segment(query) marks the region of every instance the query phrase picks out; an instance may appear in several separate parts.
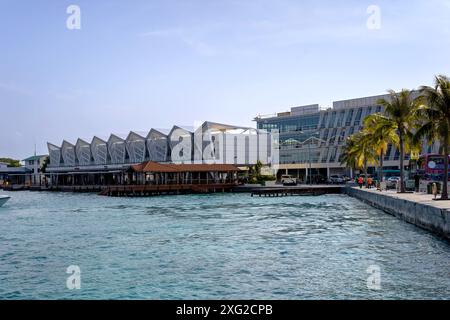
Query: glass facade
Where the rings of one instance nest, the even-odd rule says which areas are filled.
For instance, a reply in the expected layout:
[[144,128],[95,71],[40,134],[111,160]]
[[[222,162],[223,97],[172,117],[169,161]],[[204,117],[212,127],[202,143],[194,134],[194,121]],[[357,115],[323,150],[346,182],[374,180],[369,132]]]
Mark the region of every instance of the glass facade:
[[361,122],[362,114],[363,109],[361,108],[360,107],[357,111],[356,116],[354,123],[354,125],[360,125]]
[[320,116],[317,113],[316,115],[300,116],[286,117],[282,117],[275,119],[269,119],[258,123],[258,129],[267,130],[279,130],[280,134],[285,133],[289,133],[301,131],[314,130],[318,128]]
[[[299,167],[304,169],[309,162],[324,165],[331,167],[342,167],[340,160],[343,158],[341,152],[347,138],[362,129],[363,121],[365,117],[376,112],[382,112],[384,108],[376,103],[379,98],[387,98],[387,96],[379,96],[359,99],[347,100],[333,103],[333,108],[299,116],[286,113],[276,117],[264,118],[257,118],[257,129],[271,130],[275,129],[280,131],[280,164],[292,165],[297,164],[304,165]],[[390,149],[386,156],[386,160],[395,160],[394,152],[390,156]]]

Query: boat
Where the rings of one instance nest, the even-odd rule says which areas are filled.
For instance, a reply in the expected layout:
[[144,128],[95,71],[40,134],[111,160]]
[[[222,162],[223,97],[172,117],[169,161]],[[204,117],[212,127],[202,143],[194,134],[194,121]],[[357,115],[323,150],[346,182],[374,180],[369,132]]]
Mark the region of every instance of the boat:
[[0,195],[0,207],[4,205],[11,197],[9,196],[4,195]]

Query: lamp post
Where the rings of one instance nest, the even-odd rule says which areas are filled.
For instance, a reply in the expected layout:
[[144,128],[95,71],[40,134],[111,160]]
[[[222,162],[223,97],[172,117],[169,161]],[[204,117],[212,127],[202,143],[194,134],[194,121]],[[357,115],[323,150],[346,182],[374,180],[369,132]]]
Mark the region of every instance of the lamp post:
[[[312,164],[311,151],[311,147],[313,140],[320,142],[327,142],[317,137],[320,133],[318,132],[316,132],[310,135],[312,136],[310,137],[300,144],[303,144],[308,143],[308,154],[309,168],[309,172],[308,176],[309,180],[309,184],[312,185]],[[300,133],[305,134],[304,132],[300,132]]]

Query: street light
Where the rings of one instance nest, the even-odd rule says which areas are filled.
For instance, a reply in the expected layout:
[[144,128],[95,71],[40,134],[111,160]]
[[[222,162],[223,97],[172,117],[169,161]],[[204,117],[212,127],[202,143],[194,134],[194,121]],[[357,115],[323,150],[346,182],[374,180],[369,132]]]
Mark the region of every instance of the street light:
[[[310,185],[312,185],[312,166],[311,149],[311,145],[314,140],[322,143],[325,142],[326,144],[326,141],[314,136],[318,136],[321,134],[318,132],[316,132],[311,134],[311,137],[310,137],[301,143],[300,144],[302,145],[307,143],[308,141],[308,150],[309,170],[309,175],[308,173],[309,181]],[[307,134],[304,132],[300,131],[301,134]]]

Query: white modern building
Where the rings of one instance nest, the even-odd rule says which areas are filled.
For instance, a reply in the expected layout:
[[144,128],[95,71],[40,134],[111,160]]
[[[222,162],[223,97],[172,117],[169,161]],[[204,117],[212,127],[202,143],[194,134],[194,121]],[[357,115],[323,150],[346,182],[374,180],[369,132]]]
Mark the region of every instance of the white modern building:
[[49,176],[65,174],[74,176],[81,173],[94,173],[102,172],[111,173],[123,171],[133,165],[149,161],[163,163],[219,163],[246,166],[255,164],[258,160],[265,164],[271,163],[274,158],[272,150],[276,143],[272,144],[272,136],[265,131],[252,128],[222,124],[207,121],[194,130],[175,125],[168,131],[152,129],[146,134],[139,133],[132,131],[126,136],[111,134],[107,140],[94,136],[90,142],[80,139],[73,143],[65,140],[59,145],[48,143],[49,156],[50,160],[46,172]]
[[[374,96],[340,101],[333,102],[333,108],[320,108],[318,104],[291,108],[289,111],[267,116],[259,116],[255,118],[258,130],[279,130],[280,144],[280,167],[279,174],[290,174],[304,181],[311,175],[314,180],[322,180],[334,175],[344,175],[353,176],[351,170],[341,163],[342,149],[347,138],[362,129],[364,118],[371,114],[385,111],[383,107],[377,104],[378,99],[390,99],[389,95]],[[385,169],[399,170],[399,150],[389,144],[384,161]],[[431,146],[425,151],[429,153],[437,151],[437,146]]]

